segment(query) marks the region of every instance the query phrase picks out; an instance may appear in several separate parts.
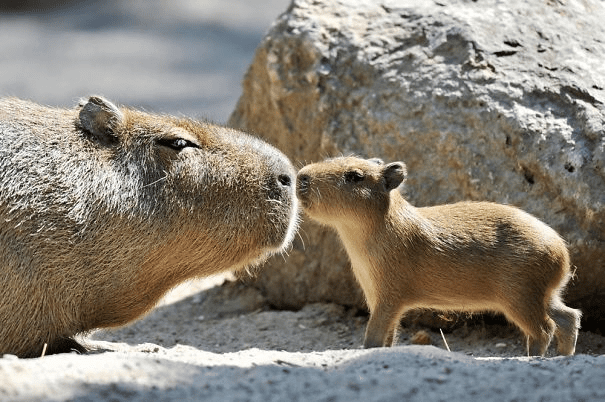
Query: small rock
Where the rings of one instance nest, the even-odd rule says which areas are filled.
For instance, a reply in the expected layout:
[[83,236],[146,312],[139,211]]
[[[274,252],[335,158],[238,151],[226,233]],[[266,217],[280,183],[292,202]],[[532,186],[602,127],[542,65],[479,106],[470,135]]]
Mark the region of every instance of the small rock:
[[11,354],[5,354],[1,357],[4,359],[9,360],[18,360],[19,358],[18,356]]
[[430,335],[427,331],[423,330],[420,330],[413,335],[410,340],[412,344],[419,345],[431,345],[432,341]]

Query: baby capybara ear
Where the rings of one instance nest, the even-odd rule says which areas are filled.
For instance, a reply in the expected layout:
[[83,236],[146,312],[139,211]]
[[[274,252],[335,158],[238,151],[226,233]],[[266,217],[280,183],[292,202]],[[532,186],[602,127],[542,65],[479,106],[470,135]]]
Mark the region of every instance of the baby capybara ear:
[[89,133],[95,140],[104,145],[112,145],[118,143],[119,139],[116,133],[116,129],[123,123],[124,117],[121,111],[112,103],[103,97],[95,96],[91,96],[88,100],[82,103],[82,107],[79,113],[79,124],[81,128]]
[[384,181],[385,191],[388,192],[398,187],[405,179],[407,174],[406,165],[402,162],[393,162],[386,165],[383,170],[383,177]]

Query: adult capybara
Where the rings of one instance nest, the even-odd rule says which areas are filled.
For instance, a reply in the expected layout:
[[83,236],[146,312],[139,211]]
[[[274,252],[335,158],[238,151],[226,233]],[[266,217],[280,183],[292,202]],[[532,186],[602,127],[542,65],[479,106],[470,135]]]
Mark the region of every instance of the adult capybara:
[[71,338],[76,334],[97,328],[123,325],[147,312],[165,292],[185,280],[229,270],[239,270],[261,262],[270,254],[282,251],[292,240],[297,224],[298,207],[295,192],[295,171],[286,157],[270,145],[237,131],[204,122],[150,114],[127,108],[118,107],[102,97],[91,97],[72,110],[55,109],[12,98],[0,100],[0,318],[0,354],[9,353],[24,357],[40,355],[46,343],[48,353],[85,349]]
[[354,273],[361,286],[371,313],[364,340],[364,347],[388,346],[392,344],[400,318],[407,311],[417,308],[471,312],[492,311],[501,312],[527,335],[528,354],[544,355],[553,336],[557,337],[558,353],[568,355],[574,354],[581,312],[563,305],[561,294],[570,277],[570,261],[565,243],[554,230],[534,217],[514,207],[485,202],[467,202],[416,209],[404,199],[397,188],[405,179],[406,169],[402,162],[385,164],[379,159],[366,160],[354,157],[341,157],[306,166],[298,172],[297,194],[304,210],[312,219],[336,229],[349,255]]

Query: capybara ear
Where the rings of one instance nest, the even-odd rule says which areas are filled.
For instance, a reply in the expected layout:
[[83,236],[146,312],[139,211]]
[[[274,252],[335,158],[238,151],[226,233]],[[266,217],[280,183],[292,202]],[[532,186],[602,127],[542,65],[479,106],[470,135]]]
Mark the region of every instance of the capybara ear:
[[123,121],[124,117],[121,111],[114,104],[102,97],[96,96],[90,96],[88,100],[82,103],[82,107],[79,114],[79,118],[80,126],[94,137],[99,142],[104,145],[114,145],[120,141],[116,134],[116,129]]
[[385,166],[383,170],[383,174],[385,189],[386,192],[390,192],[392,190],[396,188],[405,180],[407,174],[406,165],[402,162],[392,162]]

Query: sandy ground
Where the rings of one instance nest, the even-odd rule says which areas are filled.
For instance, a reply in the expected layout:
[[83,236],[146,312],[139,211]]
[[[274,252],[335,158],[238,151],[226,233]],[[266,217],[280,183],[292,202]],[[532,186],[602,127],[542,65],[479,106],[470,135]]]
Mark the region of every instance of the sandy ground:
[[[189,400],[252,401],[289,400],[340,401],[363,400],[458,401],[574,401],[603,400],[605,396],[604,337],[583,331],[578,342],[578,356],[525,359],[520,334],[505,324],[481,323],[475,326],[461,326],[444,334],[452,352],[448,352],[438,331],[424,333],[433,345],[411,345],[412,340],[424,338],[416,326],[403,330],[397,348],[366,350],[360,349],[367,316],[358,311],[332,305],[310,305],[297,312],[272,310],[257,291],[231,282],[219,287],[221,277],[182,285],[166,297],[160,306],[144,319],[117,331],[92,333],[83,340],[98,351],[83,355],[57,355],[34,359],[0,358],[0,401],[142,401]],[[158,111],[226,121],[240,95],[240,82],[260,39],[275,17],[287,7],[288,0],[254,1],[139,0],[124,2],[113,0],[80,2],[77,6],[45,13],[0,14],[0,96],[13,95],[52,105],[72,106],[79,97],[94,93],[104,95],[116,101]]]
[[169,294],[158,308],[145,318],[127,327],[112,331],[99,331],[82,339],[84,343],[96,350],[86,355],[56,355],[33,359],[19,359],[13,356],[0,358],[0,401],[134,401],[201,400],[234,401],[349,401],[353,400],[468,401],[597,401],[605,399],[605,388],[601,385],[605,374],[604,337],[582,331],[578,344],[578,354],[572,357],[524,358],[521,337],[515,328],[500,324],[489,324],[461,327],[444,335],[452,352],[447,351],[439,331],[426,331],[433,345],[411,345],[421,328],[403,329],[399,345],[393,348],[366,350],[360,348],[367,316],[357,311],[330,304],[310,305],[297,312],[271,310],[259,292],[235,282],[207,288],[222,280],[213,279],[188,283]]

